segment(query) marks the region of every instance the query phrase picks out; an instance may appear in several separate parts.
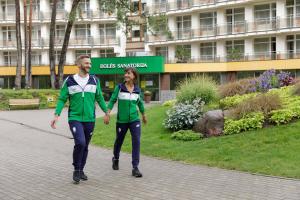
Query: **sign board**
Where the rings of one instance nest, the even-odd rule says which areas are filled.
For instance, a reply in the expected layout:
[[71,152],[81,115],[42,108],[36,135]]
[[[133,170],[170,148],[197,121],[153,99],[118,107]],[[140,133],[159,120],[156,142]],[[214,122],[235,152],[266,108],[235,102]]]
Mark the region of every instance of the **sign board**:
[[92,66],[90,73],[93,74],[124,74],[124,69],[128,67],[132,67],[137,69],[138,72],[142,74],[149,73],[163,73],[164,71],[164,58],[161,56],[138,56],[136,57],[124,57],[102,58],[91,58]]

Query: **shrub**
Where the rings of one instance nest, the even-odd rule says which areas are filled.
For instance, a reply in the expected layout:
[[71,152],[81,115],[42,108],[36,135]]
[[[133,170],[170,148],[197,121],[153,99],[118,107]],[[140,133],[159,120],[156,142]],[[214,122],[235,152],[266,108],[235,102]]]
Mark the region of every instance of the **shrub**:
[[295,95],[300,96],[300,83],[296,83],[298,84],[295,84],[292,92],[294,96]]
[[262,112],[265,116],[269,114],[272,110],[276,110],[281,108],[282,106],[282,102],[279,95],[277,94],[261,94],[254,97],[253,97],[244,101],[239,104],[233,109],[230,112],[233,118],[240,119],[247,115],[248,113],[257,112]]
[[176,104],[176,99],[172,100],[169,100],[164,102],[163,105],[164,106],[168,106],[166,107],[173,106]]
[[285,72],[281,71],[277,76],[279,83],[279,87],[281,87],[288,86],[293,84],[293,77],[291,77],[290,72]]
[[257,113],[251,113],[245,116],[244,117],[244,118],[237,120],[229,119],[225,118],[224,130],[224,134],[226,135],[237,134],[241,132],[246,131],[258,129],[263,127],[264,120],[264,116],[263,113],[259,112]]
[[222,98],[227,97],[233,96],[238,94],[239,95],[247,94],[248,93],[252,92],[251,87],[252,89],[252,83],[253,79],[243,79],[236,81],[232,82],[219,86],[218,90],[220,95]]
[[171,138],[177,140],[188,141],[192,141],[199,140],[204,137],[202,136],[204,135],[196,133],[191,130],[179,130],[179,131],[172,133]]
[[295,113],[292,110],[288,109],[282,109],[280,110],[276,110],[271,112],[270,122],[273,122],[278,125],[283,124],[285,124],[289,122],[295,117]]
[[275,73],[277,72],[273,69],[266,71],[262,74],[260,76],[258,79],[252,81],[252,84],[253,86],[251,90],[255,92],[255,91],[266,92],[271,89],[274,88],[279,88],[284,86],[288,86],[292,84],[293,82],[293,78],[291,77],[289,72],[284,72],[282,71],[278,74]]
[[181,103],[179,103],[175,105],[170,109],[167,112],[167,118],[164,120],[163,125],[167,128],[175,131],[185,129],[191,129],[198,118],[202,115],[203,111],[204,102],[199,98],[194,100],[191,105],[189,102]]
[[200,98],[207,104],[214,101],[218,98],[217,89],[217,85],[210,77],[196,76],[196,75],[181,82],[178,87],[178,93],[177,98],[178,102],[187,102],[185,101],[191,102],[195,99]]
[[256,93],[252,93],[248,94],[242,95],[237,95],[230,97],[226,97],[223,99],[221,99],[219,103],[221,108],[226,109],[227,109],[231,108],[248,99],[256,96],[258,94]]

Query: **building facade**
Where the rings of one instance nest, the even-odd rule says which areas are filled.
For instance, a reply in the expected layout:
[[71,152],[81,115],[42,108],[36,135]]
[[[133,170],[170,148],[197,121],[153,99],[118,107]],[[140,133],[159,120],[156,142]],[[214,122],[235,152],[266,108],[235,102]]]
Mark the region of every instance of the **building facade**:
[[[82,0],[80,4],[76,22],[72,31],[66,59],[65,75],[75,73],[77,69],[74,65],[75,57],[80,54],[88,54],[92,57],[152,56],[161,56],[165,58],[164,72],[154,76],[150,73],[142,76],[141,80],[155,83],[158,90],[173,90],[179,80],[187,77],[194,73],[205,73],[210,75],[220,82],[225,82],[236,78],[259,75],[263,70],[274,68],[291,71],[296,76],[300,67],[300,0],[174,0],[132,0],[131,3],[134,10],[128,15],[140,23],[128,28],[129,32],[126,38],[124,31],[125,27],[116,27],[116,15],[105,13],[99,6],[96,0]],[[49,60],[48,56],[51,10],[51,1],[45,0],[34,0],[33,15],[32,47],[33,83],[35,88],[49,88]],[[16,61],[15,16],[14,0],[0,0],[0,88],[13,87]],[[56,55],[59,55],[62,44],[68,14],[71,8],[72,0],[60,0],[58,7],[55,33]],[[147,31],[145,23],[140,16],[146,14],[155,16],[162,13],[167,17],[168,34],[161,32],[154,34]],[[121,78],[117,75],[103,75],[103,78],[117,82]],[[22,9],[21,18],[24,11]],[[23,27],[21,27],[23,36]]]

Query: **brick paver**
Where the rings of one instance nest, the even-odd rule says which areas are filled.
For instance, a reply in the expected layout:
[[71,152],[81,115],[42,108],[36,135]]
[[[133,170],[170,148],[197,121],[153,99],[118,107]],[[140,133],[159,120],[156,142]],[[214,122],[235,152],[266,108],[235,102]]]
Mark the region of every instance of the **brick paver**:
[[89,156],[85,172],[89,177],[88,182],[82,182],[78,185],[74,185],[71,180],[72,174],[71,158],[73,144],[66,121],[66,112],[65,110],[58,128],[55,132],[48,127],[53,115],[53,110],[40,110],[36,111],[22,111],[0,112],[0,200],[20,199],[37,200],[76,199],[80,200],[105,199],[120,199],[145,200],[164,199],[185,200],[194,199],[201,200],[210,199],[214,200],[229,199],[246,199],[261,200],[265,199],[276,200],[300,200],[300,180],[284,179],[253,175],[245,173],[201,166],[186,165],[181,163],[156,159],[142,156],[140,168],[144,175],[142,179],[131,178],[131,156],[127,154],[122,154],[120,162],[120,171],[111,170],[111,161],[112,151],[92,146],[90,148]]

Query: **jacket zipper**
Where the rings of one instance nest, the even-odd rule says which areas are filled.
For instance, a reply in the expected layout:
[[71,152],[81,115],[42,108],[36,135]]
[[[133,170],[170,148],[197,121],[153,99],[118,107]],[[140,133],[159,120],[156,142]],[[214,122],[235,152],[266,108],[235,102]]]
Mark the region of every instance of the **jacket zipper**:
[[129,106],[129,114],[128,112],[129,118],[129,123],[130,121],[130,113],[131,99],[131,93],[130,93]]

